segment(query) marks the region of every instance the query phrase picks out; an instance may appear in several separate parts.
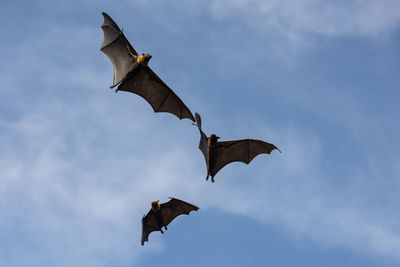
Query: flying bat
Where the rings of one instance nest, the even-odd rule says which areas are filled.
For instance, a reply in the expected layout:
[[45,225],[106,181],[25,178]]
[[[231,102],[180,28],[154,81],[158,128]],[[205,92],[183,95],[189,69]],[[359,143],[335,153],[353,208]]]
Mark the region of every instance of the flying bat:
[[214,177],[220,169],[221,170],[226,164],[237,161],[248,164],[257,156],[264,153],[269,154],[275,149],[281,152],[275,145],[260,140],[248,139],[218,142],[219,137],[213,134],[208,137],[202,130],[201,123],[201,118],[199,114],[195,113],[196,126],[197,126],[200,132],[200,139],[199,148],[204,155],[207,167],[207,174],[206,181],[211,175],[211,181],[214,182]]
[[176,115],[179,119],[188,118],[194,122],[194,118],[191,112],[178,96],[148,67],[148,63],[152,56],[148,54],[139,55],[126,38],[116,23],[107,14],[103,12],[104,21],[101,27],[104,33],[104,39],[100,50],[106,54],[113,64],[114,72],[113,84],[110,88],[117,87],[116,92],[120,90],[134,93],[143,97],[151,106],[155,112],[167,112]]
[[181,200],[173,198],[171,198],[168,202],[160,204],[158,202],[160,201],[152,201],[150,211],[142,219],[142,232],[141,243],[143,247],[145,241],[148,241],[148,237],[151,232],[156,231],[161,231],[162,235],[163,233],[162,226],[167,230],[167,226],[173,219],[182,214],[188,215],[192,210],[197,211],[199,208],[191,204]]

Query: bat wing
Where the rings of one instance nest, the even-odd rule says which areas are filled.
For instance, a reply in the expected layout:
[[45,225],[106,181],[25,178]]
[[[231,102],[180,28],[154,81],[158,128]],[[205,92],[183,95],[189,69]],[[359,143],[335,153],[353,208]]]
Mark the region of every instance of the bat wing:
[[200,137],[199,148],[203,154],[207,165],[207,170],[208,168],[208,162],[207,158],[208,158],[207,144],[208,138],[206,134],[202,131],[201,124],[201,119],[200,115],[196,112],[195,114],[195,118],[196,124],[198,128],[200,133]]
[[126,80],[123,81],[117,89],[120,90],[131,92],[142,96],[152,107],[155,112],[166,112],[174,114],[180,119],[187,118],[193,121],[195,120],[191,112],[178,96],[148,67],[143,68],[139,68],[129,75]]
[[101,27],[104,33],[104,37],[102,45],[100,50],[105,53],[113,64],[114,72],[113,85],[110,87],[112,88],[116,86],[122,81],[126,78],[127,74],[132,71],[135,64],[136,60],[137,53],[126,38],[123,33],[115,22],[107,14],[103,12],[104,21]]
[[142,218],[142,232],[141,243],[143,247],[145,241],[148,241],[148,237],[151,232],[160,230],[159,229],[159,226],[156,219],[154,212],[153,212],[150,210],[147,215]]
[[265,154],[269,154],[275,149],[280,150],[274,145],[263,141],[250,139],[245,139],[241,140],[227,141],[222,142],[218,142],[217,156],[214,168],[214,175],[227,164],[237,161],[242,162],[249,164],[257,155],[265,153]]
[[173,219],[182,214],[184,214],[188,215],[193,210],[197,211],[199,208],[196,206],[181,200],[173,198],[171,198],[168,202],[161,204],[161,215],[163,219],[164,225],[168,225]]

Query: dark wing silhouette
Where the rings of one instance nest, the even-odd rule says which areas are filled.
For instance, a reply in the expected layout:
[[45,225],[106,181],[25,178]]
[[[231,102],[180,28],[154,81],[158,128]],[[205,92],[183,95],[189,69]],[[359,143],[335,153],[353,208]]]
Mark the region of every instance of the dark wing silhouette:
[[160,230],[160,228],[157,222],[156,217],[153,211],[151,210],[150,210],[147,215],[142,218],[142,232],[141,243],[143,247],[145,241],[148,241],[148,237],[151,232]]
[[[160,209],[162,221],[165,224],[162,226],[167,226],[173,219],[182,214],[189,214],[193,210],[197,211],[199,208],[191,204],[181,200],[173,198],[171,198],[168,202],[160,204]],[[161,230],[160,226],[157,221],[156,214],[151,209],[147,215],[142,218],[142,232],[141,243],[143,247],[145,241],[148,241],[148,237],[151,232]]]
[[142,96],[152,107],[155,112],[166,112],[174,114],[180,119],[187,118],[193,121],[195,120],[191,112],[177,95],[148,67],[143,68],[138,68],[134,71],[122,82],[118,88],[118,90],[131,92]]
[[190,111],[177,95],[148,67],[144,67],[138,66],[137,59],[138,54],[131,45],[115,22],[107,14],[103,12],[104,20],[102,27],[104,34],[104,39],[100,50],[106,54],[112,62],[114,70],[114,76],[112,88],[120,84],[118,90],[128,91],[142,96],[152,107],[155,112],[168,112],[174,114],[180,119],[187,118],[194,121],[194,117]]
[[264,153],[269,154],[275,149],[280,150],[274,145],[263,141],[250,139],[244,139],[242,140],[226,141],[222,142],[218,142],[217,155],[215,164],[214,169],[214,175],[221,169],[226,165],[232,162],[239,161],[248,164],[258,155]]
[[200,115],[196,112],[195,114],[195,118],[196,124],[198,128],[200,133],[200,137],[199,148],[203,154],[207,165],[207,171],[208,169],[208,157],[207,144],[208,138],[206,134],[202,131],[201,124],[201,119]]
[[137,53],[126,38],[116,23],[112,20],[110,16],[103,12],[104,21],[101,27],[104,33],[104,37],[102,45],[100,50],[105,53],[113,64],[114,72],[113,85],[110,87],[112,88],[118,85],[121,81],[125,79],[128,73],[132,71],[133,67],[135,66]]
[[196,206],[181,200],[173,198],[171,198],[168,202],[161,204],[161,215],[163,219],[164,225],[168,225],[173,219],[182,214],[184,214],[188,215],[193,210],[197,211],[199,208]]

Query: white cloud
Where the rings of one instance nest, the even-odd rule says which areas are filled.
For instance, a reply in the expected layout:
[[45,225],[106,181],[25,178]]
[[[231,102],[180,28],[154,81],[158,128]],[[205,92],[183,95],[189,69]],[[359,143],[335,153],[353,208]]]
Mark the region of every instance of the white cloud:
[[[23,116],[16,121],[4,122],[11,136],[18,136],[20,143],[25,144],[23,149],[10,145],[0,154],[1,178],[0,188],[2,203],[1,212],[22,218],[43,233],[45,246],[49,246],[48,258],[57,255],[82,255],[66,261],[66,265],[86,263],[101,266],[102,259],[92,262],[96,255],[106,253],[123,261],[131,261],[149,248],[139,251],[140,217],[148,208],[148,201],[155,199],[166,200],[168,196],[178,196],[183,199],[189,199],[202,208],[217,207],[227,212],[251,216],[257,211],[264,210],[264,215],[255,219],[282,226],[299,237],[312,239],[327,246],[343,246],[362,251],[372,251],[398,257],[400,238],[396,230],[385,221],[376,220],[371,212],[365,213],[369,202],[361,192],[356,199],[343,192],[332,193],[324,184],[325,174],[320,168],[321,145],[318,138],[296,127],[276,130],[265,128],[254,129],[254,134],[260,136],[266,133],[284,152],[255,159],[248,168],[243,164],[233,164],[219,173],[214,184],[204,183],[205,167],[199,151],[185,145],[173,142],[161,150],[147,149],[145,144],[137,144],[144,133],[136,130],[134,118],[116,117],[112,114],[122,107],[114,107],[100,99],[85,97],[86,105],[67,103],[46,104],[42,109]],[[86,120],[81,119],[80,114],[90,114],[89,119],[98,117],[105,121],[94,126],[101,138],[90,132],[90,128],[85,128]],[[155,126],[141,123],[151,140],[163,139],[165,132],[154,133],[149,129]],[[150,247],[163,249],[162,240],[154,234]],[[115,136],[107,128],[120,129],[128,133]],[[22,204],[21,199],[30,202],[29,207]],[[236,180],[250,175],[249,181]],[[57,237],[59,232],[66,236],[61,240]],[[9,209],[10,205],[17,211],[14,215]],[[114,137],[123,139],[113,143]],[[180,164],[183,157],[187,164]],[[360,200],[363,206],[357,206]],[[121,245],[127,249],[121,251]],[[126,143],[127,136],[131,142]],[[94,108],[100,105],[103,109]],[[55,109],[58,104],[62,108]]]
[[[247,23],[255,28],[264,32],[274,31],[294,41],[305,38],[307,34],[315,34],[325,36],[373,36],[394,31],[399,28],[400,20],[400,2],[396,0],[383,0],[379,1],[369,0],[330,1],[316,0],[234,0],[216,0],[184,2],[177,0],[166,3],[159,1],[127,1],[133,7],[150,5],[155,9],[160,10],[171,9],[175,11],[184,12],[196,15],[200,13],[207,13],[218,20],[232,20]],[[173,26],[172,20],[164,20],[168,26]]]
[[[205,183],[205,165],[197,146],[198,130],[190,131],[190,123],[172,118],[154,116],[145,102],[138,97],[126,94],[116,95],[107,91],[107,98],[102,94],[111,80],[111,74],[92,66],[78,68],[68,60],[96,47],[96,56],[101,57],[94,42],[78,48],[82,36],[96,36],[91,30],[63,29],[44,34],[50,41],[48,46],[22,44],[17,50],[23,51],[1,78],[15,90],[6,94],[14,96],[31,90],[30,81],[16,78],[21,71],[28,72],[29,66],[37,66],[29,74],[40,79],[40,85],[35,84],[33,90],[39,90],[33,104],[27,99],[21,103],[20,114],[14,118],[4,118],[0,121],[2,129],[0,159],[0,213],[10,216],[1,218],[0,225],[12,224],[13,220],[20,219],[27,231],[39,231],[49,262],[60,256],[68,260],[63,263],[57,262],[57,266],[85,265],[102,266],[105,254],[125,262],[130,262],[150,249],[163,250],[164,246],[158,235],[151,236],[151,244],[142,249],[139,244],[140,234],[140,218],[148,208],[148,202],[155,199],[166,200],[169,195],[192,201],[203,209],[216,207],[227,212],[249,216],[262,209],[265,214],[254,219],[285,227],[288,233],[317,242],[326,246],[343,246],[358,250],[398,257],[400,239],[397,227],[389,222],[398,220],[397,214],[378,217],[379,209],[371,206],[369,196],[357,182],[348,185],[351,189],[345,192],[340,188],[335,191],[328,187],[325,179],[333,178],[321,166],[321,156],[326,149],[318,137],[294,123],[274,131],[272,126],[243,127],[247,122],[237,124],[246,129],[252,129],[252,134],[270,139],[284,152],[256,158],[249,168],[239,163],[231,165],[218,174],[215,184]],[[367,15],[379,17],[374,13],[384,8],[383,2],[363,6],[359,12],[360,2],[353,2],[354,6],[346,7],[328,5],[323,7],[318,1],[310,2],[305,6],[289,2],[232,1],[214,2],[212,8],[213,14],[223,19],[241,13],[262,20],[267,26],[286,31],[306,31],[321,34],[375,34],[389,30],[398,24],[397,12],[372,27],[366,20]],[[66,51],[68,64],[61,64],[54,60],[57,51]],[[349,13],[354,13],[356,20],[340,25],[340,17],[344,22]],[[59,97],[63,89],[75,93],[74,97]],[[65,46],[57,41],[64,35],[70,36]],[[370,168],[358,170],[360,176],[369,175]],[[44,51],[50,53],[51,57],[38,57]],[[239,130],[231,127],[230,131],[236,134]],[[247,181],[238,180],[251,175]],[[146,107],[146,112],[138,111]],[[181,165],[183,157],[186,163]]]
[[243,19],[262,30],[267,30],[271,29],[285,34],[287,37],[294,38],[305,33],[312,33],[320,35],[334,36],[359,35],[374,35],[387,32],[392,31],[398,28],[400,21],[400,2],[395,0],[374,1],[370,0],[334,1],[309,0],[303,1],[290,0],[282,1],[242,0],[229,1],[220,0],[213,0],[211,3],[211,12],[216,18],[223,19],[232,18]]

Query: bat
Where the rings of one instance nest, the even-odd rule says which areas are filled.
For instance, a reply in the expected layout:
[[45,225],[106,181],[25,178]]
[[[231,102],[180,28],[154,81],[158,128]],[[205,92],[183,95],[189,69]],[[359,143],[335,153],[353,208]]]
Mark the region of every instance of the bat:
[[191,112],[178,96],[156,75],[148,65],[148,63],[152,56],[148,54],[139,55],[126,38],[116,23],[112,20],[110,16],[103,12],[104,21],[101,27],[104,33],[104,38],[100,50],[106,54],[112,63],[114,71],[113,83],[110,88],[117,87],[116,92],[120,90],[137,94],[145,99],[151,106],[155,112],[167,112],[176,115],[179,119],[188,118],[194,122],[194,118]]
[[208,137],[203,131],[201,125],[201,118],[199,114],[195,113],[196,126],[197,126],[200,132],[200,139],[199,148],[203,154],[207,165],[207,174],[206,181],[211,175],[211,181],[214,182],[214,176],[226,165],[232,162],[238,161],[248,164],[257,156],[263,153],[270,154],[275,149],[281,152],[275,145],[260,140],[248,139],[218,142],[219,137],[213,134]]
[[182,214],[188,215],[192,210],[197,211],[199,208],[196,206],[181,200],[173,198],[171,198],[168,202],[160,204],[158,202],[160,201],[152,201],[150,211],[142,219],[142,232],[141,243],[143,247],[145,241],[148,241],[148,237],[151,232],[155,231],[159,231],[163,234],[162,226],[167,230],[167,226],[173,219]]

